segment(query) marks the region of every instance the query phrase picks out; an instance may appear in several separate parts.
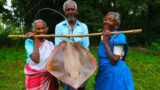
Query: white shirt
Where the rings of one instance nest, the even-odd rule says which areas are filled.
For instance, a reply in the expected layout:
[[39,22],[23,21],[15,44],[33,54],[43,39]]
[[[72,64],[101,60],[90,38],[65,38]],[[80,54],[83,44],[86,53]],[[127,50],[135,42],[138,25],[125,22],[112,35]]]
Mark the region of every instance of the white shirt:
[[46,65],[48,61],[50,54],[51,56],[52,51],[54,48],[54,46],[52,42],[47,40],[46,39],[40,47],[39,47],[40,61],[39,63],[35,63],[30,57],[30,56],[33,51],[34,45],[35,44],[30,42],[32,41],[33,43],[33,40],[28,40],[30,39],[26,40],[25,45],[25,46],[27,53],[28,59],[27,57],[27,62],[30,67],[37,70],[45,70],[46,69]]
[[124,50],[124,45],[117,45],[115,46],[114,47],[114,51],[112,52],[116,55],[119,55],[121,60],[125,53]]

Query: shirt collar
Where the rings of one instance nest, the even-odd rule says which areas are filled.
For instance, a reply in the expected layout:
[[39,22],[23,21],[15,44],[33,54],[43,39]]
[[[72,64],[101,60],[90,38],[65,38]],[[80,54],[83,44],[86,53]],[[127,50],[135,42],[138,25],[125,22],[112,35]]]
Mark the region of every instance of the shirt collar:
[[[64,20],[63,25],[67,25],[68,27],[68,23],[67,20]],[[80,25],[80,21],[78,20],[76,20],[76,24],[74,24],[79,26]]]

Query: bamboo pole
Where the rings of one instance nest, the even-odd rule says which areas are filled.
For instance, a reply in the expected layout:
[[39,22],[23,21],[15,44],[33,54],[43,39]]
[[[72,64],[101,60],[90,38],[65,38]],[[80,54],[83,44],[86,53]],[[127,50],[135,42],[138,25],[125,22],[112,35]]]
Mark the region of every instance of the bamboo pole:
[[[103,34],[104,33],[93,33],[89,34],[78,34],[70,35],[72,34],[62,35],[57,35],[53,34],[47,35],[36,35],[33,37],[42,37],[46,38],[55,37],[80,37],[93,36],[99,36]],[[128,30],[115,32],[111,32],[111,34],[116,34],[123,33],[127,34],[132,33],[138,33],[142,32],[142,29],[135,29],[131,30]],[[27,38],[27,35],[8,35],[9,38]]]

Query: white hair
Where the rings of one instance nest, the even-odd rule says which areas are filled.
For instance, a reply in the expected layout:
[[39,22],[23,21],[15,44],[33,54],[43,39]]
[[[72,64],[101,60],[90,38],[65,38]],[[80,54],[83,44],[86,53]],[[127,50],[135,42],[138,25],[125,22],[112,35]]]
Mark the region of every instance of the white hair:
[[77,9],[77,5],[75,1],[71,0],[68,0],[64,2],[63,7],[63,11],[65,11],[66,6],[70,4],[74,4],[76,11]]
[[110,11],[112,12],[108,12],[107,15],[113,14],[112,15],[115,17],[116,23],[119,27],[121,23],[120,14],[117,12]]
[[35,32],[36,23],[41,22],[44,24],[47,29],[45,30],[48,30],[48,26],[47,26],[46,22],[41,19],[39,19],[35,20],[32,24],[32,31]]

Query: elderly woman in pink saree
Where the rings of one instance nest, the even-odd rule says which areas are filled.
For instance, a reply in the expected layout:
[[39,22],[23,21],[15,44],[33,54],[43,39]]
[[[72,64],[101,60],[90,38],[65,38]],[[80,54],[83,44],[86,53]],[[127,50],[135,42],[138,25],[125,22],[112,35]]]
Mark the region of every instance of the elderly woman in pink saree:
[[26,85],[26,89],[29,90],[58,90],[58,86],[57,79],[49,73],[46,69],[46,65],[48,61],[48,59],[54,48],[54,47],[53,43],[43,38],[34,38],[34,35],[46,34],[48,29],[46,23],[42,20],[38,19],[40,20],[36,20],[32,23],[33,31],[34,32],[31,32],[27,33],[28,40],[27,38],[25,42],[25,47],[27,55],[27,61],[24,70],[26,77],[25,83]]

